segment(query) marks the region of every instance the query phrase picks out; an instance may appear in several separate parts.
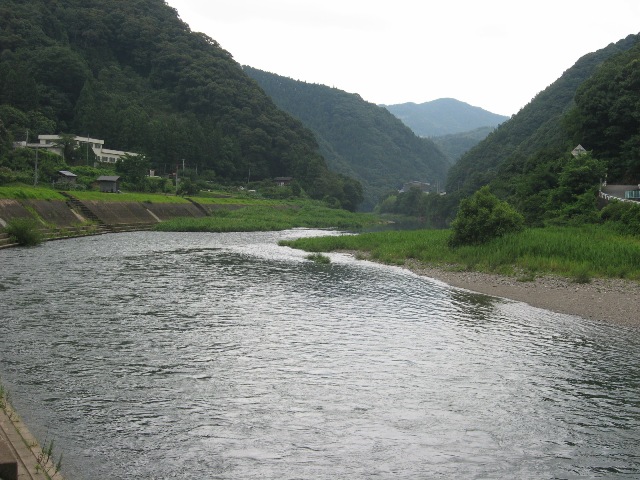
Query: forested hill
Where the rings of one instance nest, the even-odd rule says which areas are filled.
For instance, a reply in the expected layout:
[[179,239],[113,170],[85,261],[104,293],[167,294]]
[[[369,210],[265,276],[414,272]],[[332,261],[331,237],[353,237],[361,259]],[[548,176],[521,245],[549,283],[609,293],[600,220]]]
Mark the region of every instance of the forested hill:
[[[639,60],[629,61],[629,66],[604,68],[603,63],[627,52],[637,52],[639,35],[630,35],[625,39],[582,57],[555,82],[539,94],[519,112],[508,121],[501,125],[482,142],[462,157],[450,171],[447,183],[447,191],[465,196],[492,182],[507,191],[515,185],[514,178],[526,170],[535,169],[535,164],[548,159],[556,159],[580,143],[597,157],[607,156],[615,176],[621,181],[626,174],[615,169],[616,157],[600,145],[606,142],[619,142],[615,154],[620,154],[620,148],[625,142],[629,150],[629,158],[638,157],[637,147],[634,154],[631,146],[632,136],[628,135],[629,128],[636,128],[636,141],[640,106],[632,99],[622,100],[621,95],[634,97],[632,92],[640,92],[638,81]],[[581,87],[595,74],[605,77],[592,89],[577,96]],[[591,110],[600,110],[599,116],[592,115]],[[625,74],[621,73],[624,68],[629,71]]]
[[413,102],[393,105],[382,105],[413,130],[418,136],[429,137],[446,135],[467,132],[483,127],[494,127],[506,121],[509,117],[499,115],[451,98],[444,98],[419,104]]
[[163,0],[3,0],[0,5],[0,116],[5,128],[0,144],[7,145],[12,140],[24,140],[28,128],[33,139],[37,134],[72,133],[100,138],[111,148],[146,153],[159,172],[169,171],[181,160],[217,179],[233,181],[247,178],[249,172],[254,180],[291,175],[314,197],[336,197],[344,205],[351,203],[350,193],[357,195],[359,185],[329,171],[312,134],[301,123],[279,109],[216,41],[200,33],[194,33]]
[[314,132],[324,155],[331,168],[356,178],[363,184],[365,200],[364,207],[373,207],[384,193],[401,188],[404,183],[414,181],[443,184],[450,162],[432,141],[418,137],[399,120],[385,109],[363,100],[360,96],[322,85],[305,83],[245,66],[245,71],[254,78],[279,107],[295,116]]

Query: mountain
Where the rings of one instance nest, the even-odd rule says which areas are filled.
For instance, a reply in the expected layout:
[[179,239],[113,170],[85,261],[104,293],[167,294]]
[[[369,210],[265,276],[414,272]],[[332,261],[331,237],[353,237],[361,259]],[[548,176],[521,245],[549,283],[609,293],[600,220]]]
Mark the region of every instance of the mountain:
[[419,136],[429,137],[468,132],[481,127],[494,127],[506,121],[509,117],[499,115],[451,98],[444,98],[420,104],[410,103],[383,106],[407,125]]
[[465,153],[470,150],[488,136],[494,129],[494,127],[481,127],[474,130],[465,132],[433,137],[430,138],[450,160],[452,164],[456,162]]
[[[532,157],[538,155],[557,156],[569,151],[582,141],[580,134],[574,136],[569,128],[570,120],[569,113],[575,106],[575,96],[582,84],[595,74],[605,61],[636,46],[640,37],[636,35],[631,35],[626,38],[597,51],[583,56],[556,81],[540,93],[528,104],[509,120],[502,124],[483,141],[463,156],[450,170],[447,181],[447,191],[451,193],[458,191],[463,195],[468,195],[496,179],[497,174],[504,177],[504,183],[509,183],[509,176],[521,171]],[[593,93],[595,99],[605,95],[606,86],[601,86],[601,91]],[[588,144],[583,144],[589,151],[592,147]],[[599,122],[608,122],[606,118]]]
[[323,154],[331,168],[357,179],[362,183],[365,197],[363,208],[372,208],[384,194],[401,188],[404,183],[415,181],[436,185],[444,180],[450,164],[446,157],[431,140],[419,138],[405,125],[385,109],[363,100],[360,96],[322,85],[306,83],[245,66],[245,72],[257,81],[278,106],[300,120],[303,124],[314,132]]
[[[0,145],[10,145],[12,140],[24,140],[28,128],[32,139],[39,134],[74,133],[100,138],[113,148],[147,154],[158,173],[168,173],[183,158],[189,167],[205,172],[207,178],[220,182],[239,182],[247,178],[249,170],[253,180],[267,180],[279,176],[292,176],[315,198],[333,197],[343,205],[353,207],[361,187],[354,181],[329,171],[312,133],[297,120],[279,109],[218,43],[204,34],[193,32],[163,0],[3,0],[0,4],[0,117]],[[3,168],[12,169],[5,150]]]

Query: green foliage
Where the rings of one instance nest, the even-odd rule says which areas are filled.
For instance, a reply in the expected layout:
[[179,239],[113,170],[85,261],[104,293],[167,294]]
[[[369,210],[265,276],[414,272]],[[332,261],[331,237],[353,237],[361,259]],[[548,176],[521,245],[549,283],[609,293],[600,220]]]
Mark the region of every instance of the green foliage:
[[588,225],[579,227],[554,227],[526,229],[518,233],[494,239],[484,244],[463,246],[454,249],[448,248],[449,230],[435,230],[392,231],[330,237],[309,238],[280,242],[282,244],[312,252],[326,252],[340,250],[368,252],[367,257],[390,264],[403,265],[409,259],[414,259],[424,264],[438,266],[443,268],[472,270],[490,272],[510,272],[521,277],[523,272],[528,272],[526,276],[552,274],[581,281],[595,277],[640,279],[640,239],[616,233],[606,226]]
[[457,215],[452,224],[452,234],[449,242],[451,246],[456,247],[463,245],[475,245],[485,243],[491,239],[522,230],[524,223],[524,218],[506,202],[500,200],[490,192],[489,187],[485,185],[471,197],[462,201]]
[[601,212],[601,220],[609,227],[623,234],[635,235],[640,236],[640,204],[618,201],[611,201]]
[[[487,183],[500,198],[507,199],[524,214],[528,225],[542,225],[549,217],[550,209],[562,217],[565,202],[574,203],[582,186],[569,184],[574,180],[566,176],[562,187],[558,176],[567,161],[567,155],[579,142],[606,165],[610,181],[634,177],[640,174],[640,150],[638,146],[638,97],[640,90],[636,85],[638,77],[638,35],[631,35],[625,39],[582,57],[555,82],[536,97],[508,121],[501,125],[483,141],[464,155],[451,169],[447,181],[447,192],[465,198]],[[562,188],[563,192],[551,193],[555,188]],[[581,175],[580,171],[575,169],[571,174]],[[584,183],[582,178],[576,178],[575,182]]]
[[196,184],[187,178],[185,179],[179,180],[178,191],[177,190],[178,195],[185,196],[191,196],[197,194],[198,188]]
[[313,253],[315,254],[311,254],[306,257],[307,259],[316,263],[323,264],[329,264],[331,263],[331,259],[325,255],[323,255],[319,253]]
[[[574,104],[574,97],[579,87],[596,72],[603,62],[619,53],[631,49],[638,41],[638,36],[631,35],[625,39],[582,57],[555,82],[536,97],[510,120],[500,126],[484,141],[465,155],[451,170],[447,183],[447,191],[453,191],[459,183],[468,191],[475,191],[483,185],[477,181],[483,181],[486,185],[502,166],[513,165],[520,166],[541,149],[564,151],[572,149],[580,140],[572,137],[564,120],[564,115]],[[583,145],[590,151],[593,147],[588,142]],[[599,151],[594,148],[594,154],[599,157]]]
[[13,199],[23,199],[46,200],[58,200],[62,201],[66,199],[59,193],[49,188],[40,188],[24,186],[5,186],[0,188],[0,198]]
[[122,180],[132,186],[134,190],[141,190],[146,177],[149,175],[150,163],[145,155],[134,155],[126,154],[116,162],[115,171],[124,178]]
[[606,161],[609,167],[609,180],[621,183],[637,183],[640,174],[640,43],[611,58],[598,69],[595,74],[581,85],[575,96],[575,108],[571,117],[571,133],[590,150],[597,152],[598,157]]
[[[73,132],[102,139],[112,148],[145,154],[159,175],[171,174],[183,159],[191,170],[215,172],[219,183],[244,183],[250,171],[252,180],[270,179],[279,176],[293,176],[312,198],[320,199],[327,195],[335,196],[345,208],[352,208],[358,196],[352,193],[352,183],[329,171],[312,133],[278,108],[217,42],[203,34],[192,32],[172,8],[161,0],[93,1],[3,0],[0,11],[0,116],[6,132],[0,128],[0,160],[7,155],[7,142],[25,139],[28,128],[32,140],[39,133]],[[94,165],[93,151],[64,140],[64,162],[71,166]],[[136,169],[126,169],[126,183],[141,190],[155,188],[139,176]],[[13,180],[18,171],[2,163],[4,177]]]
[[352,211],[356,199],[364,198],[363,208],[372,209],[381,195],[391,189],[398,189],[403,183],[414,180],[443,182],[450,162],[431,140],[418,137],[405,125],[385,108],[366,102],[358,95],[321,85],[306,83],[248,67],[243,68],[270,95],[278,106],[301,120],[315,135],[322,153],[333,170],[357,179],[362,185],[360,193],[351,190],[353,183],[344,183],[345,194],[327,194],[338,199],[342,207]]
[[249,206],[239,209],[218,211],[210,217],[198,218],[182,218],[163,222],[157,225],[156,229],[162,231],[195,231],[218,232],[264,231],[276,231],[299,227],[315,228],[359,229],[379,223],[379,218],[370,214],[361,214],[338,210],[312,204],[306,204],[298,205],[294,204],[286,207]]
[[[449,134],[431,138],[439,148],[449,159],[452,165],[466,153],[487,137],[496,127],[482,127],[473,130],[460,133]],[[504,120],[508,120],[505,116]]]
[[20,245],[25,246],[35,246],[42,242],[42,234],[36,221],[32,219],[22,218],[17,218],[9,221],[4,229],[5,233],[8,233],[12,239]]

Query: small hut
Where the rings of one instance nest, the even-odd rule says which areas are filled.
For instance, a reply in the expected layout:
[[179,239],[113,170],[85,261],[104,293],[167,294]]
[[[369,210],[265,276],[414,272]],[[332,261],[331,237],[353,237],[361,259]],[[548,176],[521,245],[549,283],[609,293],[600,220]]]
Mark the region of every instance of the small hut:
[[71,172],[63,170],[59,171],[58,172],[59,177],[57,181],[61,183],[76,183],[77,177],[77,175],[76,175]]
[[119,184],[120,176],[99,176],[97,180],[101,192],[110,193],[117,193],[119,190]]

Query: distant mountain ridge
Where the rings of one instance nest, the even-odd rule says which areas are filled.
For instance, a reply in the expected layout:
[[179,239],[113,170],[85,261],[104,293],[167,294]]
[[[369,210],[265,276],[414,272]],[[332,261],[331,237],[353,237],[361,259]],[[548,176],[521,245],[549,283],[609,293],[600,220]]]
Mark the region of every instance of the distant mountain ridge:
[[450,166],[449,160],[430,139],[417,137],[413,131],[387,110],[364,100],[358,95],[322,85],[310,84],[245,66],[244,71],[255,80],[272,99],[277,106],[298,119],[314,133],[322,153],[331,169],[361,181],[365,198],[362,208],[369,209],[376,205],[381,196],[392,190],[398,190],[405,182],[418,181],[434,185],[442,183]]
[[483,109],[452,98],[443,98],[419,104],[413,102],[391,105],[381,105],[411,128],[418,136],[425,137],[441,136],[472,131],[482,127],[495,127],[507,120],[509,117],[493,113]]

